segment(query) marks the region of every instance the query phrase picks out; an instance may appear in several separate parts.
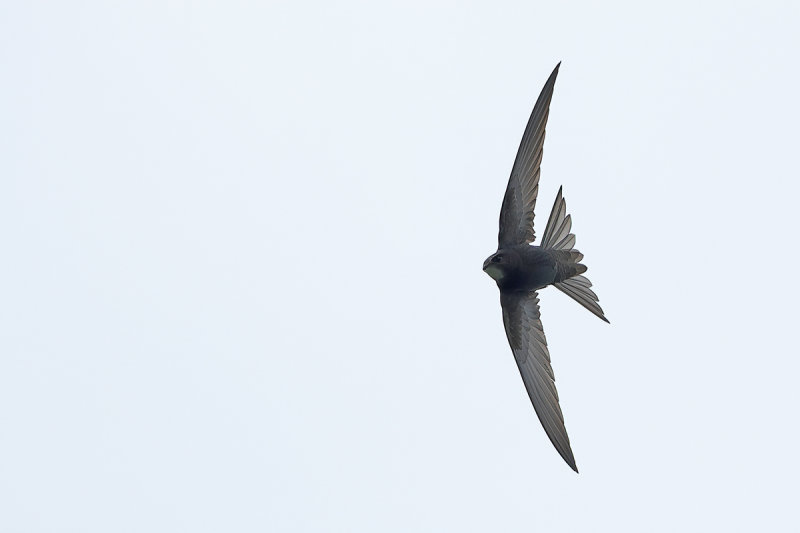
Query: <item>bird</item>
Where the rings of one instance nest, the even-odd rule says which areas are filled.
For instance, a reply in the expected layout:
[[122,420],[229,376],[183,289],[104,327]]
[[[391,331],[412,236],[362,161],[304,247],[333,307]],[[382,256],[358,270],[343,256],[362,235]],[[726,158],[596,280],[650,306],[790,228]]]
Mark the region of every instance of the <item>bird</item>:
[[566,209],[566,204],[560,187],[539,244],[535,245],[534,215],[539,186],[545,130],[555,83],[561,63],[559,62],[546,82],[534,106],[521,140],[501,206],[497,250],[484,261],[483,269],[496,283],[499,288],[503,322],[506,335],[534,409],[548,437],[564,461],[577,473],[577,468],[561,410],[545,334],[541,323],[538,292],[546,287],[553,286],[608,323],[589,279],[582,275],[588,270],[581,262],[584,256],[575,248],[576,238],[571,232],[572,220]]

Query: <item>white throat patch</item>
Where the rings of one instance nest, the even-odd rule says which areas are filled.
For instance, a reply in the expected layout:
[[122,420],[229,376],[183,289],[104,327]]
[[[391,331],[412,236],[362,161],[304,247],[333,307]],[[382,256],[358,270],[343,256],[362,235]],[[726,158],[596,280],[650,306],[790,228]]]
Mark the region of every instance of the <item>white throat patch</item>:
[[492,263],[485,268],[485,272],[492,278],[495,280],[501,280],[504,276],[504,272],[497,266]]

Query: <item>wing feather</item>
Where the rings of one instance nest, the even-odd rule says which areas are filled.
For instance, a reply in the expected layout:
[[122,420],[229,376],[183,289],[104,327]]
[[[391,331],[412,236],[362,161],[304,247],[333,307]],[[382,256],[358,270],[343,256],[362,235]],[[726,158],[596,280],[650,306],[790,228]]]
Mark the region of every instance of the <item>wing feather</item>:
[[533,227],[534,213],[537,196],[547,119],[555,82],[560,66],[560,62],[555,68],[541,91],[525,129],[516,157],[501,208],[498,240],[500,248],[518,244],[531,243],[535,241],[535,232]]
[[571,468],[578,472],[567,434],[556,388],[546,340],[540,318],[538,294],[534,291],[529,293],[511,292],[501,292],[501,303],[506,334],[527,391],[538,417],[544,428],[546,433],[558,452]]

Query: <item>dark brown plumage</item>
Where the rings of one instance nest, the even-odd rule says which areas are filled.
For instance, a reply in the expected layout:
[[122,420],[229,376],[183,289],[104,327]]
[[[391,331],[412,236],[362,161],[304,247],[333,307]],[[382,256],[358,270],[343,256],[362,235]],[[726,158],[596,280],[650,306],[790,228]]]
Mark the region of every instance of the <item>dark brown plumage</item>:
[[528,393],[538,417],[555,448],[573,470],[578,471],[570,445],[558,399],[549,352],[540,317],[538,291],[551,284],[574,299],[604,321],[608,322],[591,287],[591,282],[582,275],[587,269],[581,262],[583,255],[574,249],[575,237],[571,232],[571,216],[566,213],[566,205],[560,188],[539,246],[533,245],[535,234],[533,224],[547,119],[555,82],[560,66],[559,62],[547,81],[535,105],[525,130],[513,167],[501,208],[497,251],[484,261],[483,270],[496,281],[500,291],[503,320],[507,337]]

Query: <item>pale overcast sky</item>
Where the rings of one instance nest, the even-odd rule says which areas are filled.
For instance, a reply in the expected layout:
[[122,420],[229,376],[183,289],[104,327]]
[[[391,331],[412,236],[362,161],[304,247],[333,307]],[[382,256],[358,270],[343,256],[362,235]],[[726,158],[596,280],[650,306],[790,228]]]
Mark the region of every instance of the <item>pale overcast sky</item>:
[[[0,530],[7,532],[553,532],[798,531],[800,352],[796,344],[800,117],[800,9],[796,2],[471,2],[266,2],[5,2],[0,5],[0,466]],[[559,185],[563,185],[578,244],[611,326],[550,287],[541,293],[543,318],[566,422],[581,474],[575,475],[552,448],[530,405],[503,331],[497,288],[480,266],[495,247],[500,202],[526,120],[545,80],[558,61],[563,61],[551,107],[537,216],[540,232]]]

